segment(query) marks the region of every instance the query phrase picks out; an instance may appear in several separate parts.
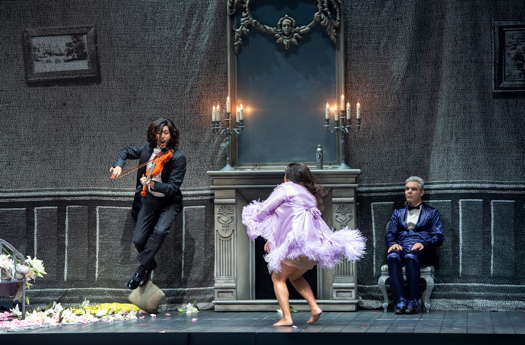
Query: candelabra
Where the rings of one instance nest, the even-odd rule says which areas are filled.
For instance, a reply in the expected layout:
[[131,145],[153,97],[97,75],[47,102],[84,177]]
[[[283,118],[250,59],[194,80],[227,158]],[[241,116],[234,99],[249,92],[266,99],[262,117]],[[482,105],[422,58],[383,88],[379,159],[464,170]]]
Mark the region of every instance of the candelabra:
[[[332,124],[329,117],[325,117],[324,126],[331,134],[335,133],[336,137],[338,152],[338,157],[339,169],[347,169],[351,168],[345,162],[344,150],[345,144],[344,146],[345,138],[352,132],[352,121],[350,117],[346,117],[346,110],[340,110],[338,118],[335,116]],[[356,120],[355,130],[359,131],[361,126],[361,119],[359,116]]]
[[243,118],[234,123],[230,112],[226,111],[224,115],[221,120],[219,116],[217,116],[218,120],[212,120],[211,127],[213,133],[217,135],[226,135],[226,164],[221,170],[225,171],[228,170],[234,170],[231,164],[232,156],[231,148],[233,137],[239,135],[242,131],[245,126]]

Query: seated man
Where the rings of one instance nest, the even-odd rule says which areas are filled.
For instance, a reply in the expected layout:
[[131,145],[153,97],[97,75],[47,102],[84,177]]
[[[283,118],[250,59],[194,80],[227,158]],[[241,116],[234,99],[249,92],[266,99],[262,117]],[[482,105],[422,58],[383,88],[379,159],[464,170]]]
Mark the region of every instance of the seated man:
[[[405,188],[404,192],[406,201],[405,207],[394,210],[386,233],[387,251],[387,261],[396,314],[405,313],[418,313],[420,293],[418,286],[420,275],[420,267],[425,264],[434,253],[434,249],[443,243],[443,229],[438,210],[437,210],[422,202],[424,182],[420,177],[412,176],[405,181]],[[402,266],[405,266],[408,288],[405,294],[403,289]]]

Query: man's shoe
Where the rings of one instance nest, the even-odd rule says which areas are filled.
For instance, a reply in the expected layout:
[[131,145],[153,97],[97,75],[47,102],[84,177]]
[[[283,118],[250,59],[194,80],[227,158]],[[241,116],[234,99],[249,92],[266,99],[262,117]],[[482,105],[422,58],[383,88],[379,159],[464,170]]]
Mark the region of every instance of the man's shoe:
[[138,288],[136,287],[142,286],[146,283],[149,278],[149,270],[140,265],[136,272],[132,275],[131,279],[128,281],[127,285],[128,289],[132,290]]
[[402,314],[404,313],[406,308],[407,308],[407,303],[405,299],[401,299],[395,306],[395,314]]
[[145,268],[145,272],[141,278],[142,278],[139,283],[139,286],[144,286],[151,278],[151,274],[152,270],[146,269]]
[[406,311],[407,314],[415,314],[419,312],[419,304],[417,300],[410,300],[408,303]]
[[133,290],[137,288],[139,286],[140,280],[139,276],[137,272],[135,272],[132,276],[132,277],[127,283],[127,288],[131,290]]

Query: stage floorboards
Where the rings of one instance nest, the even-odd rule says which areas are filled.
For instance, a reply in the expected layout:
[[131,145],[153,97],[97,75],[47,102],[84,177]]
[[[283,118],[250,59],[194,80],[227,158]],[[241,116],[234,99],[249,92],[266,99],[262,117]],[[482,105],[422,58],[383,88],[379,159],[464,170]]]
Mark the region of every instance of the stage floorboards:
[[66,325],[55,327],[30,329],[18,331],[0,332],[1,344],[60,344],[64,343],[99,345],[108,344],[136,344],[149,345],[170,344],[174,345],[199,344],[241,344],[246,345],[259,344],[351,344],[355,345],[390,344],[406,344],[416,340],[420,345],[471,344],[525,344],[525,312],[485,312],[441,311],[412,315],[398,315],[376,311],[342,312],[326,312],[316,325],[307,325],[308,313],[304,312],[294,313],[295,327],[287,327],[275,328],[270,325],[278,319],[277,312],[221,312],[206,311],[193,315],[187,315],[175,312],[162,313],[155,317],[146,316],[142,319],[129,321],[101,322],[83,325]]

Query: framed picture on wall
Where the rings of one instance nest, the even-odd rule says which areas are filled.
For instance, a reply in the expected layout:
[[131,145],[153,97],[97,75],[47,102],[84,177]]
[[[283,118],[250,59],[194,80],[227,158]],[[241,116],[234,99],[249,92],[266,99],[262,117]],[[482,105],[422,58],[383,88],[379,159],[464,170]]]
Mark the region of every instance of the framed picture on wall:
[[94,26],[79,26],[75,27],[54,27],[25,29],[23,42],[26,82],[33,83],[60,80],[94,78],[98,77],[98,69],[96,35]]
[[521,92],[525,91],[525,21],[494,21],[494,92]]

